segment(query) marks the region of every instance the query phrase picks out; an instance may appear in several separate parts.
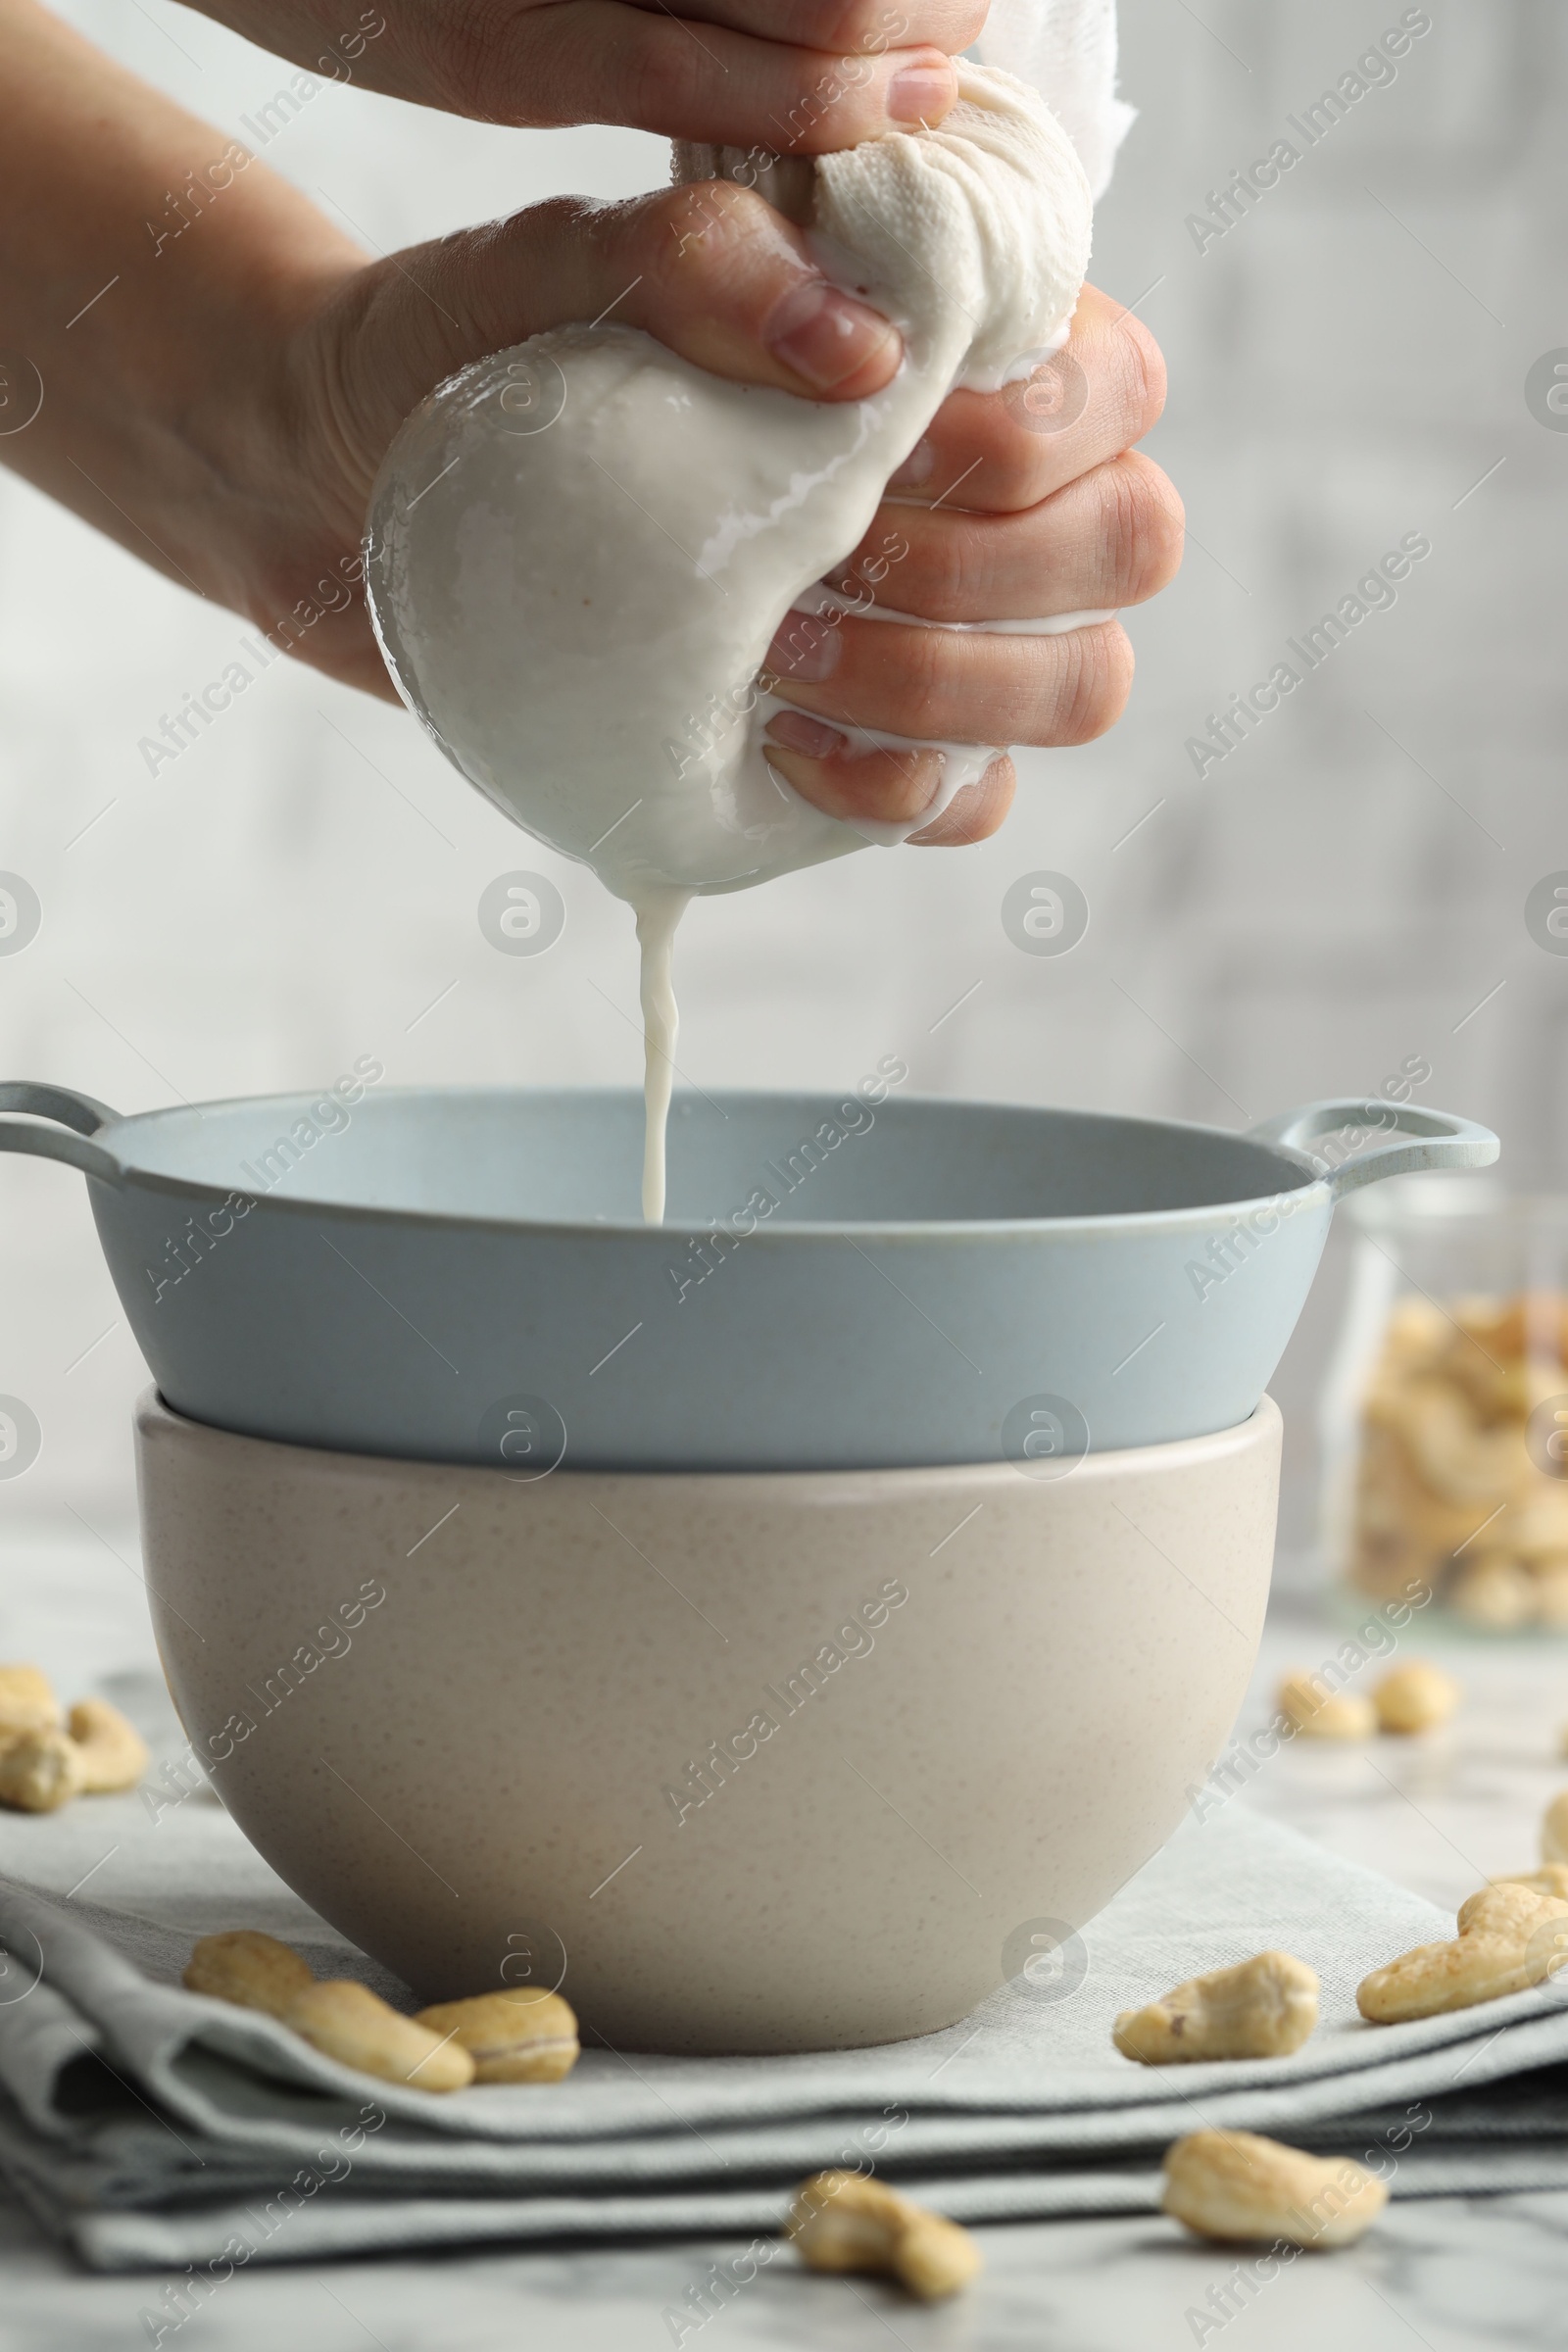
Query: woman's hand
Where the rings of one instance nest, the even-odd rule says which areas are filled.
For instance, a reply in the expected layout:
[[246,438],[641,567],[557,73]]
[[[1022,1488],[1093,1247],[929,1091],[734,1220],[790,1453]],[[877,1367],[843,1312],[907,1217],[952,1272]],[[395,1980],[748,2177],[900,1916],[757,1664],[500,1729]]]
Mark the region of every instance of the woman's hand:
[[[858,616],[783,623],[768,662],[776,692],[800,710],[774,717],[768,755],[806,800],[839,816],[904,819],[927,807],[938,789],[940,753],[857,749],[832,723],[972,744],[1080,745],[1113,725],[1130,691],[1133,650],[1116,619],[1055,635],[968,634],[943,623],[1028,619],[1126,608],[1166,585],[1180,562],[1183,509],[1165,474],[1132,448],[1161,412],[1164,367],[1149,331],[1095,289],[1085,288],[1065,350],[1032,378],[992,396],[958,392],[946,401],[856,552],[832,581],[863,614],[868,602],[940,624],[920,629]],[[380,458],[414,401],[466,359],[607,308],[716,373],[835,401],[880,389],[899,364],[896,330],[817,276],[799,233],[747,190],[715,182],[603,209],[557,203],[353,274],[310,323],[295,356],[308,432],[296,456],[296,478],[313,492],[319,561],[357,530]],[[1011,760],[998,758],[915,841],[948,847],[984,839],[1003,823],[1015,788]],[[388,692],[357,614],[345,616],[332,653],[340,676]]]
[[[293,653],[346,682],[392,697],[362,600],[348,596],[372,479],[402,420],[423,396],[466,362],[557,325],[612,314],[716,373],[833,402],[880,390],[903,356],[896,329],[823,278],[798,230],[746,188],[715,182],[605,206],[562,200],[380,260],[369,260],[294,188],[104,58],[28,0],[0,0],[9,77],[0,92],[0,286],[10,338],[42,379],[43,405],[26,428],[0,439],[0,457],[173,579],[242,613]],[[1153,593],[1175,566],[1181,509],[1163,475],[1128,450],[1159,412],[1163,369],[1146,329],[1086,290],[1066,354],[1036,386],[949,399],[871,531],[899,531],[909,550],[877,586],[883,605],[939,622],[1112,608]],[[849,724],[982,744],[1081,742],[1113,722],[1127,694],[1131,652],[1114,622],[1057,637],[970,635],[848,618],[830,632],[822,675],[781,674],[779,691],[802,714],[774,720],[772,757],[806,798],[837,813],[901,816],[929,805],[935,756],[850,755],[817,733],[786,741],[790,728]],[[1002,760],[922,836],[944,842],[979,839],[1002,821],[1013,781]],[[182,184],[190,219],[177,235],[147,236]]]
[[847,147],[889,129],[941,120],[956,97],[952,56],[972,42],[986,16],[986,0],[373,0],[349,30],[344,0],[193,0],[206,14],[312,72],[458,114],[514,125],[622,124],[700,142],[809,155]]

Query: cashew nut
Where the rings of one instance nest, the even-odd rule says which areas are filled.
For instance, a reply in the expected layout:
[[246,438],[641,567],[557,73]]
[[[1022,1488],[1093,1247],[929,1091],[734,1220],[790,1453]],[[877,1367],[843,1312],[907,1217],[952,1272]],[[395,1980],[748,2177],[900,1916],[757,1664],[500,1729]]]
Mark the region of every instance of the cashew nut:
[[1505,1493],[1522,1451],[1518,1426],[1506,1423],[1485,1428],[1478,1422],[1473,1401],[1443,1377],[1421,1376],[1407,1380],[1397,1395],[1392,1417],[1423,1484],[1432,1495],[1449,1503],[1486,1506],[1500,1493]]
[[449,2034],[446,2039],[394,2010],[362,1983],[346,1980],[314,1982],[296,1994],[285,2010],[282,2021],[327,2056],[352,2069],[419,2089],[440,2093],[465,2087],[474,2080],[474,2059]]
[[88,1793],[121,1791],[136,1788],[147,1767],[150,1753],[139,1733],[120,1711],[103,1700],[86,1699],[72,1707],[69,1722],[70,1736],[80,1750],[83,1768],[82,1789]]
[[1458,1614],[1479,1627],[1501,1632],[1534,1623],[1568,1626],[1568,1491],[1533,1464],[1524,1440],[1531,1413],[1561,1391],[1568,1350],[1566,1303],[1556,1293],[1533,1292],[1504,1297],[1453,1298],[1445,1311],[1428,1302],[1398,1301],[1391,1312],[1380,1358],[1363,1395],[1350,1571],[1363,1589],[1389,1598],[1413,1575],[1450,1586],[1446,1596]]
[[1542,1827],[1542,1861],[1547,1863],[1568,1862],[1568,1789],[1552,1800],[1546,1810]]
[[1547,1980],[1568,1958],[1568,1900],[1538,1892],[1517,1881],[1492,1884],[1467,1899],[1457,1915],[1457,1937],[1451,1942],[1419,1946],[1366,1977],[1357,1988],[1357,2008],[1370,2023],[1395,2023],[1448,2012],[1511,1994]]
[[1318,2158],[1250,2132],[1206,2130],[1180,2138],[1166,2151],[1163,2209],[1200,2236],[1227,2239],[1292,2243],[1302,2247],[1327,2248],[1351,2242],[1372,2224],[1388,2199],[1387,2183],[1348,2159]]
[[0,1742],[23,1732],[61,1730],[64,1723],[63,1710],[46,1676],[33,1664],[0,1665]]
[[83,1785],[81,1753],[65,1734],[53,1729],[16,1732],[0,1747],[0,1805],[36,1813],[56,1810],[81,1791]]
[[1188,1981],[1143,2010],[1119,2014],[1112,2032],[1113,2044],[1124,2056],[1147,2065],[1289,2055],[1304,2043],[1317,2023],[1319,1981],[1310,1967],[1283,1951],[1270,1950],[1233,1967]]
[[430,2006],[416,2013],[415,2022],[441,2038],[449,2036],[473,2059],[473,2080],[478,2082],[540,2082],[561,2081],[580,2056],[576,2018],[568,2003],[558,1994],[535,1987],[521,1987]]
[[822,2272],[882,2274],[896,2278],[920,2300],[935,2300],[953,2294],[969,2282],[982,2266],[982,2255],[971,2235],[958,2226],[915,2204],[865,2175],[828,2171],[807,2180],[795,2195],[784,2229],[807,2266]]
[[1369,1738],[1376,1729],[1376,1714],[1371,1700],[1361,1693],[1329,1691],[1310,1672],[1297,1672],[1284,1679],[1278,1690],[1278,1706],[1298,1735],[1326,1740],[1358,1740]]
[[260,1931],[240,1930],[208,1936],[196,1943],[182,1980],[187,1989],[282,2018],[295,1996],[315,1982],[313,1971],[303,1957],[289,1945]]
[[1522,1871],[1495,1878],[1490,1883],[1494,1885],[1521,1885],[1540,1894],[1568,1900],[1568,1863],[1558,1862],[1545,1864],[1534,1871]]
[[1462,1694],[1459,1685],[1440,1668],[1425,1661],[1415,1660],[1392,1669],[1375,1687],[1372,1696],[1381,1731],[1408,1736],[1438,1727],[1452,1714]]
[[1537,1614],[1538,1597],[1534,1579],[1511,1554],[1489,1553],[1464,1566],[1446,1597],[1455,1613],[1468,1623],[1490,1632],[1511,1632],[1531,1622]]
[[1433,1301],[1415,1293],[1398,1298],[1391,1307],[1385,1335],[1385,1358],[1412,1363],[1429,1361],[1441,1354],[1449,1342],[1452,1326],[1446,1314]]

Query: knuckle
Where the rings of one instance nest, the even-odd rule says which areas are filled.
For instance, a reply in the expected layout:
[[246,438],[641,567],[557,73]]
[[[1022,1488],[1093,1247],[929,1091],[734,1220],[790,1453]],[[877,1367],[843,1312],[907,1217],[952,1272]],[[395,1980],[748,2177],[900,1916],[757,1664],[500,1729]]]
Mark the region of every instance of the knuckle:
[[929,805],[935,788],[935,762],[938,756],[917,745],[907,752],[887,748],[866,748],[851,754],[839,763],[846,805],[859,814],[881,821],[905,822],[919,815]]
[[616,54],[617,83],[625,97],[624,119],[645,127],[677,123],[691,120],[705,84],[709,62],[703,52],[680,39],[674,24],[646,19],[639,11],[627,11],[625,30],[617,29],[612,48]]
[[886,753],[887,774],[881,797],[886,817],[905,823],[920,815],[929,808],[940,778],[941,755],[922,751],[913,756]]
[[[481,117],[509,112],[508,99],[519,85],[520,50],[527,37],[520,26],[514,0],[473,0],[462,9],[444,11],[426,22],[423,66],[431,87],[450,111]],[[529,73],[530,100],[545,98],[540,120],[551,121],[553,112],[547,96],[533,86],[537,76]]]
[[955,651],[938,629],[902,628],[890,633],[914,642],[898,647],[902,676],[899,681],[900,731],[918,737],[943,737],[950,732],[954,701],[952,668]]
[[1151,430],[1164,409],[1167,382],[1165,363],[1158,344],[1142,320],[1127,312],[1118,322],[1118,346],[1123,371],[1122,395],[1129,440],[1135,441]]
[[768,205],[755,190],[714,178],[661,191],[645,200],[640,213],[638,254],[654,276],[666,277],[677,270],[713,279],[723,277],[737,253],[777,224]]
[[1081,745],[1097,739],[1114,725],[1124,710],[1131,688],[1134,661],[1131,643],[1118,623],[1112,622],[1090,629],[1078,629],[1056,642],[1066,649],[1066,668],[1058,690],[1056,717],[1050,740],[1061,746]]
[[928,618],[940,622],[970,617],[988,566],[980,530],[973,525],[951,517],[944,521],[932,516],[921,535],[917,557],[920,608]]
[[988,0],[947,0],[938,13],[941,22],[930,26],[927,37],[953,55],[969,47],[984,28],[988,13]]
[[884,0],[816,0],[793,37],[809,46],[874,55],[914,46],[936,46],[953,55],[970,45],[983,27],[987,13],[986,0],[925,0],[912,12]]
[[862,53],[876,46],[890,46],[888,19],[894,14],[880,5],[880,0],[819,0],[819,4],[807,12],[807,23],[795,26],[794,37],[807,46]]
[[976,441],[988,461],[983,476],[988,504],[1000,512],[1020,513],[1037,505],[1060,483],[1060,458],[1053,437],[1032,432],[1019,417],[1006,392],[983,396],[983,438]]
[[1010,809],[1016,785],[1016,773],[1010,758],[1004,754],[993,760],[980,781],[959,792],[932,838],[947,847],[972,846],[997,834]]
[[1103,525],[1107,548],[1107,571],[1123,602],[1136,603],[1155,594],[1173,575],[1180,563],[1185,523],[1184,506],[1167,477],[1152,463],[1132,453],[1107,468],[1102,486]]

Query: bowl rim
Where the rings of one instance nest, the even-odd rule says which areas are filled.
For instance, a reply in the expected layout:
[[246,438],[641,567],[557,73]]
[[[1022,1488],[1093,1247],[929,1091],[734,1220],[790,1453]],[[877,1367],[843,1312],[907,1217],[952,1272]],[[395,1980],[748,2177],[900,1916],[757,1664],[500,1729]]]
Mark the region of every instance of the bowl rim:
[[696,1484],[727,1499],[741,1498],[741,1487],[764,1488],[803,1502],[853,1500],[895,1481],[894,1492],[907,1494],[917,1483],[932,1491],[996,1489],[1008,1495],[1026,1489],[1042,1495],[1150,1469],[1170,1470],[1282,1445],[1284,1422],[1279,1405],[1266,1388],[1247,1418],[1216,1431],[1084,1453],[1056,1478],[1032,1478],[1005,1455],[962,1462],[778,1469],[728,1469],[570,1467],[564,1461],[546,1473],[519,1478],[491,1463],[415,1455],[372,1453],[261,1435],[199,1419],[172,1404],[152,1382],[135,1397],[131,1428],[138,1447],[162,1432],[215,1454],[233,1448],[282,1453],[308,1478],[341,1473],[363,1482],[390,1476],[442,1486],[469,1478],[492,1483],[492,1494],[503,1487],[544,1493],[559,1481],[579,1494],[590,1486],[612,1486],[623,1493],[635,1483],[667,1490],[675,1480]]
[[[1248,1131],[1140,1114],[922,1094],[899,1096],[899,1110],[932,1109],[951,1114],[979,1111],[1045,1120],[1088,1120],[1245,1146],[1276,1162],[1285,1181],[1272,1193],[1246,1195],[1195,1205],[1046,1217],[759,1222],[734,1240],[764,1241],[774,1248],[840,1243],[855,1249],[867,1240],[908,1243],[1069,1236],[1119,1238],[1139,1232],[1204,1231],[1216,1221],[1274,1209],[1282,1223],[1331,1199],[1329,1184],[1302,1155]],[[611,1239],[655,1246],[708,1237],[721,1228],[716,1216],[701,1222],[670,1219],[654,1226],[638,1218],[563,1219],[509,1217],[412,1206],[394,1207],[247,1191],[192,1177],[173,1177],[122,1160],[114,1145],[124,1132],[168,1119],[272,1103],[307,1107],[330,1091],[324,1088],[271,1095],[228,1097],[120,1115],[97,1131],[93,1140],[118,1161],[126,1187],[222,1203],[238,1198],[285,1215],[577,1240]],[[374,1089],[374,1102],[522,1097],[643,1105],[641,1090],[627,1087],[510,1087],[432,1084]],[[850,1092],[726,1089],[716,1098],[684,1088],[672,1099],[671,1111],[697,1094],[712,1103],[802,1102],[830,1108]],[[89,1186],[121,1190],[106,1177],[89,1176]]]

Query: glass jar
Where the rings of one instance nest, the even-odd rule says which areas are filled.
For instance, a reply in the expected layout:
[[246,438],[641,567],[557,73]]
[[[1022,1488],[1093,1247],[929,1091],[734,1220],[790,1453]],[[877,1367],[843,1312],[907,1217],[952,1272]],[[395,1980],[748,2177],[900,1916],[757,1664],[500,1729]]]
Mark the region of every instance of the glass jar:
[[1464,1631],[1568,1633],[1568,1197],[1511,1197],[1489,1178],[1423,1176],[1367,1189],[1346,1204],[1355,1246],[1347,1318],[1323,1397],[1324,1537],[1328,1560],[1360,1604],[1389,1602],[1419,1582]]

